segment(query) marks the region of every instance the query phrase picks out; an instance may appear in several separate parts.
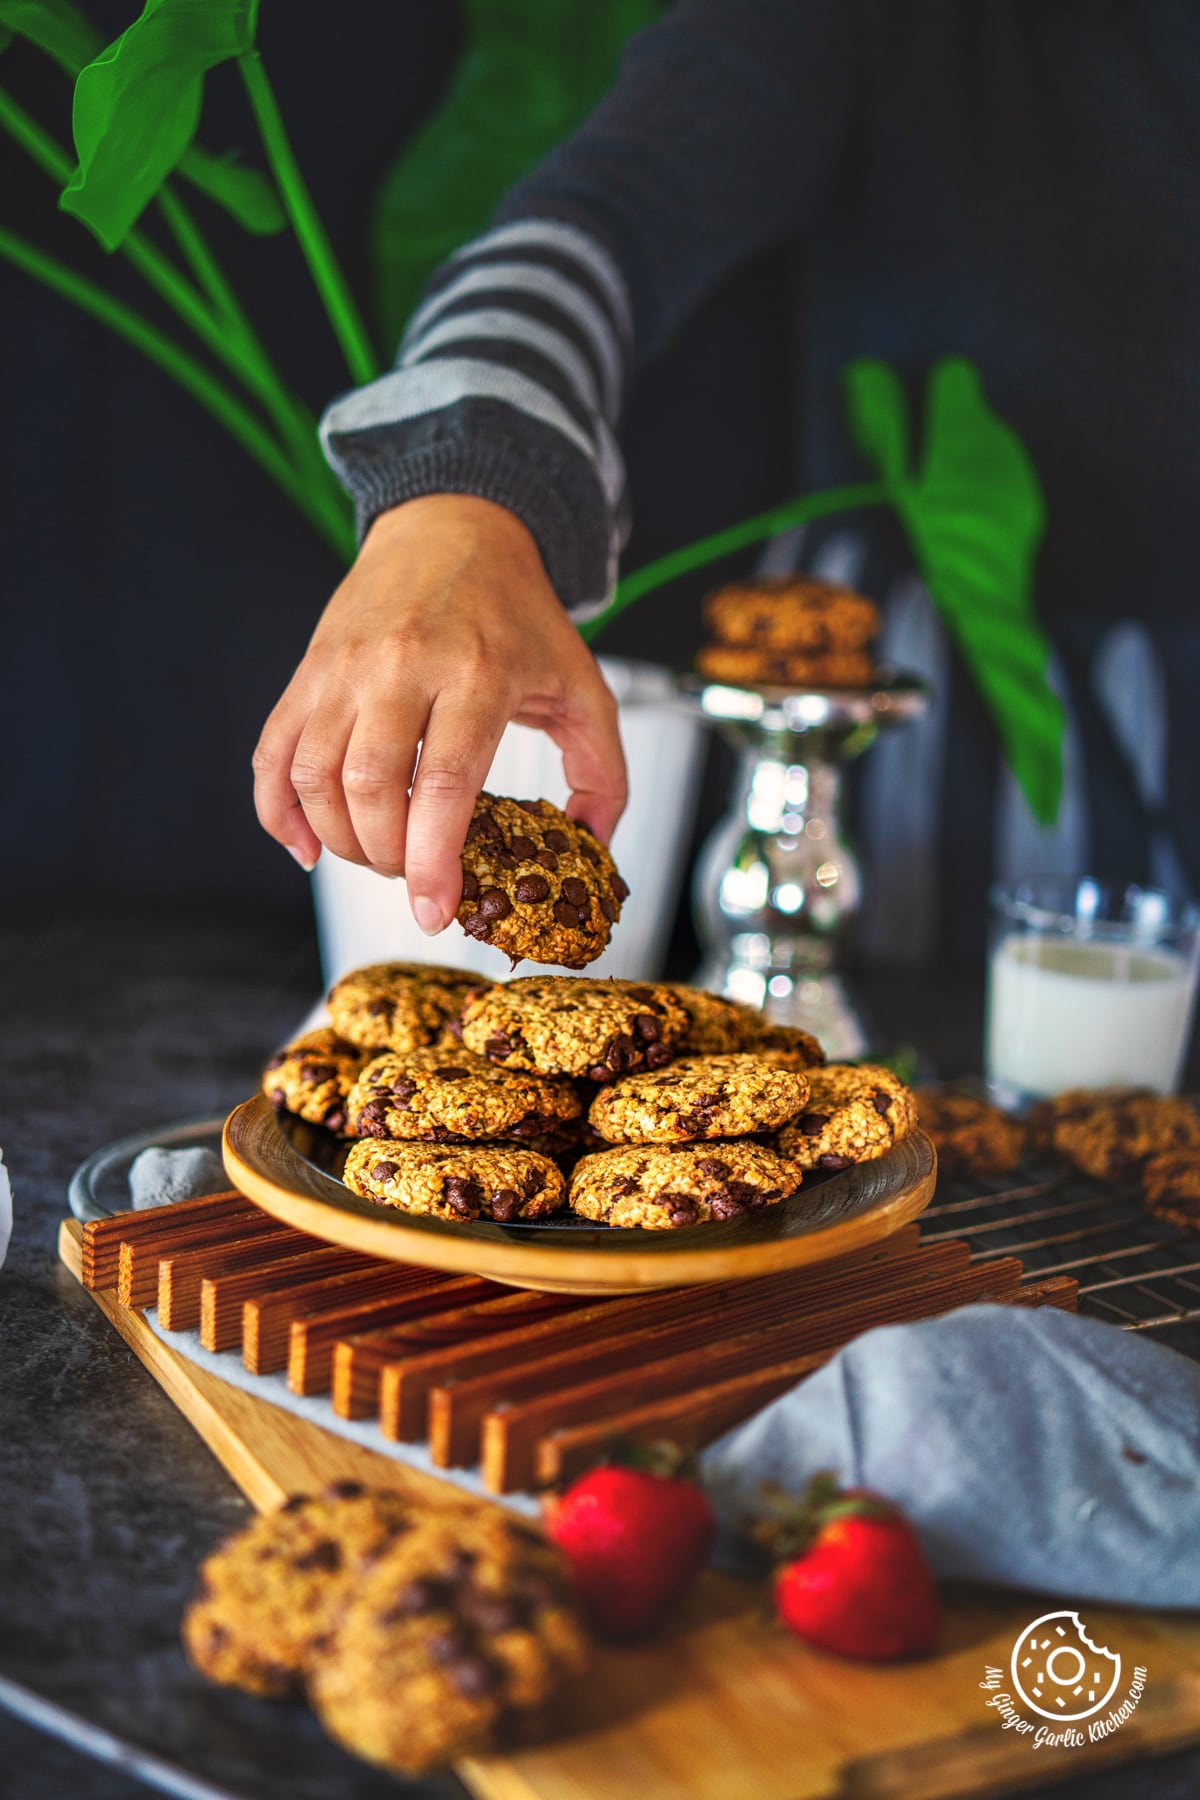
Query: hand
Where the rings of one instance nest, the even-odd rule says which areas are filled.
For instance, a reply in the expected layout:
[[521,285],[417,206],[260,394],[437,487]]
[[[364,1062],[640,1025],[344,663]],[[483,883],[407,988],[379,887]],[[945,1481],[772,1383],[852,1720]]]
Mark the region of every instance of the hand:
[[467,496],[435,495],[409,501],[379,516],[366,536],[357,561],[326,607],[303,659],[267,722],[254,757],[256,806],[261,823],[306,869],[314,866],[322,848],[388,876],[405,875],[413,914],[422,931],[435,935],[453,918],[461,895],[460,855],[475,801],[508,721],[544,729],[560,748],[571,795],[567,809],[607,841],[626,804],[627,790],[615,700],[549,584],[534,538],[514,515],[493,503]]

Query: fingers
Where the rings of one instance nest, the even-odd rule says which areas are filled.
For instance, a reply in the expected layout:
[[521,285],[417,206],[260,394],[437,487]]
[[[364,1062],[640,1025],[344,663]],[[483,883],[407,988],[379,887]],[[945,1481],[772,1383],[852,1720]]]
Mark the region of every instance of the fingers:
[[572,690],[570,711],[561,721],[549,727],[551,736],[562,750],[564,773],[571,793],[566,808],[569,815],[585,822],[607,844],[629,798],[626,765],[619,731],[616,701],[597,670],[594,681],[583,682]]
[[405,846],[409,807],[408,794],[427,708],[382,691],[367,695],[351,735],[341,776],[350,823],[367,861],[377,872],[391,877],[405,874]]
[[349,862],[367,863],[368,859],[360,843],[351,819],[343,784],[343,770],[356,715],[351,704],[325,703],[313,710],[297,742],[290,769],[290,780],[311,830],[330,851]]
[[306,818],[291,780],[291,768],[296,748],[307,714],[285,695],[268,719],[252,758],[254,777],[254,798],[257,815],[265,830],[291,853],[304,869],[312,870],[319,856],[322,844]]
[[405,870],[413,916],[429,936],[441,930],[454,916],[461,894],[461,853],[476,798],[483,786],[509,715],[505,694],[493,694],[488,704],[459,690],[444,693],[436,700],[427,727],[410,800],[405,851]]

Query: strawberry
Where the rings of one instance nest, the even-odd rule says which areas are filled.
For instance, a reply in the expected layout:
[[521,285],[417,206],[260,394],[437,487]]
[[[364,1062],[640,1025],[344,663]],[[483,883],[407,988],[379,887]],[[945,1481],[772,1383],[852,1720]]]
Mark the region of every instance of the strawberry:
[[781,1622],[808,1642],[846,1657],[885,1662],[926,1653],[935,1647],[941,1624],[937,1592],[918,1539],[902,1513],[886,1499],[864,1490],[840,1490],[832,1474],[815,1474],[798,1504],[774,1489],[766,1496],[772,1516],[758,1523],[752,1534],[778,1558],[773,1593]]
[[670,1446],[656,1447],[659,1469],[608,1464],[587,1473],[546,1506],[549,1535],[566,1555],[583,1602],[596,1631],[614,1639],[630,1641],[647,1634],[674,1603],[680,1600],[707,1561],[715,1533],[715,1517],[705,1494],[689,1481],[678,1478],[679,1454],[673,1451],[669,1466],[660,1456]]

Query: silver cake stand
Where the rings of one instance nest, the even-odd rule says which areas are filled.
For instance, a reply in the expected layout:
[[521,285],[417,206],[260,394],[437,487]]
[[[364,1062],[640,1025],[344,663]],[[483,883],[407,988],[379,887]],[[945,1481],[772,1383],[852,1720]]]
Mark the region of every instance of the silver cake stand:
[[680,681],[682,699],[723,734],[739,756],[729,811],[710,835],[698,860],[693,887],[693,910],[705,956],[696,983],[759,1007],[775,1020],[799,1026],[819,1037],[831,1059],[860,1057],[868,1041],[838,964],[861,899],[861,875],[841,818],[844,766],[863,753],[883,730],[909,723],[926,709],[928,692],[917,677],[881,667],[877,686],[792,693],[783,689],[730,687],[687,676]]

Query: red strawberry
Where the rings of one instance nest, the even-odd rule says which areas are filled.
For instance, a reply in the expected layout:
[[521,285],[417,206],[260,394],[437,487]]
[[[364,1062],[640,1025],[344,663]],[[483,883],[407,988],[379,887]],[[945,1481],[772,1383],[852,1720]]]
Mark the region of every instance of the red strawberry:
[[772,1498],[772,1516],[755,1529],[755,1536],[781,1557],[774,1579],[774,1597],[783,1624],[808,1642],[846,1657],[882,1661],[921,1655],[934,1649],[941,1624],[937,1591],[917,1537],[901,1512],[884,1498],[862,1490],[840,1490],[831,1474],[814,1475],[801,1501],[787,1506]]
[[548,1533],[569,1559],[578,1589],[595,1628],[606,1636],[629,1641],[648,1633],[671,1605],[680,1599],[708,1560],[715,1532],[715,1517],[704,1492],[688,1481],[636,1467],[606,1465],[587,1473],[547,1506]]

